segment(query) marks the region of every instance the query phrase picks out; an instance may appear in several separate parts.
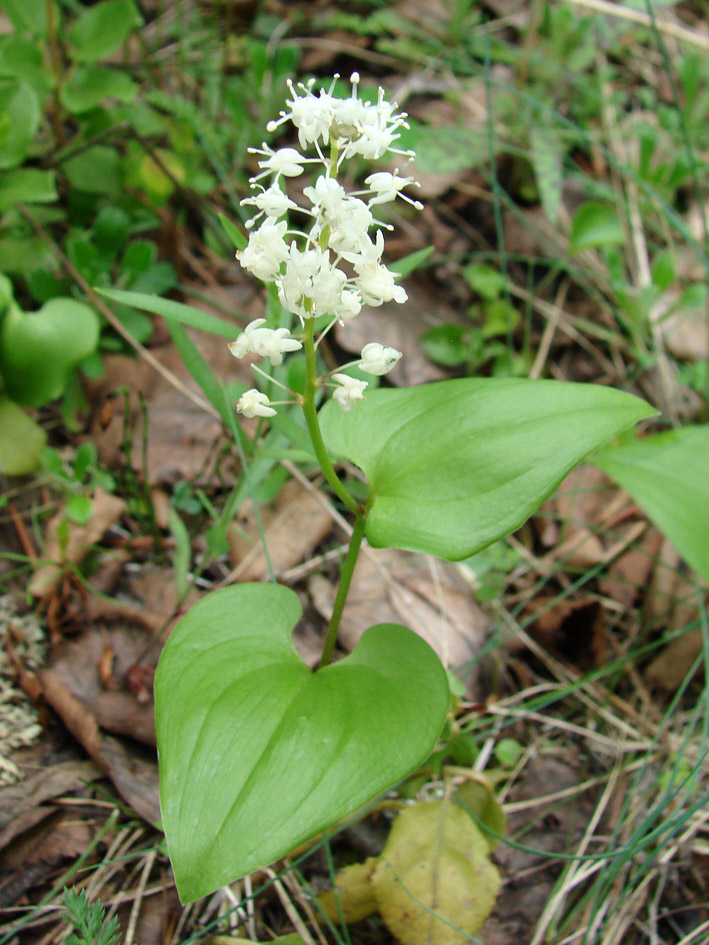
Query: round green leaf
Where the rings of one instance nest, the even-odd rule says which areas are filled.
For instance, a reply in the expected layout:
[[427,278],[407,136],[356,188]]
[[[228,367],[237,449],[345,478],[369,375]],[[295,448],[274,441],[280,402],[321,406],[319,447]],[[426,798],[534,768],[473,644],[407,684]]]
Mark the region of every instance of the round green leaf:
[[72,47],[70,54],[76,62],[95,62],[115,51],[125,40],[133,28],[143,26],[143,19],[133,0],[103,0],[97,4],[83,11],[78,18],[67,31],[67,36]]
[[156,725],[160,767],[160,793],[163,822],[180,898],[185,902],[201,897],[251,871],[264,866],[350,814],[415,769],[426,758],[441,731],[449,704],[446,674],[431,648],[410,630],[388,623],[368,629],[350,656],[313,674],[294,650],[290,632],[302,614],[297,595],[288,588],[270,584],[244,584],[213,593],[198,603],[174,630],[162,654],[155,679]]
[[54,171],[45,171],[34,168],[19,168],[7,172],[0,177],[0,214],[20,203],[52,203],[58,200]]
[[117,198],[121,193],[123,180],[120,155],[115,148],[103,145],[96,145],[66,160],[63,164],[63,169],[71,185],[78,190],[87,193],[104,195]]
[[644,402],[623,392],[601,386],[506,378],[452,380],[413,388],[377,390],[346,414],[331,400],[321,411],[321,428],[330,454],[352,460],[366,473],[370,486],[370,507],[366,529],[367,538],[374,547],[398,547],[460,561],[515,530],[535,511],[564,477],[586,455],[635,422],[656,412]]
[[573,255],[583,250],[605,246],[619,245],[625,242],[625,235],[616,209],[604,203],[591,202],[581,206],[575,214],[572,222],[570,238],[569,253]]
[[709,455],[709,425],[690,426],[607,449],[594,457],[593,462],[620,484],[646,512],[675,545],[684,558],[704,580],[709,581]]
[[90,307],[72,299],[57,298],[49,301],[36,313],[26,314],[13,305],[7,313],[0,326],[0,372],[3,376],[7,394],[19,403],[31,406],[39,406],[60,396],[64,389],[70,371],[94,350],[98,342],[99,328],[97,316]]
[[34,471],[39,465],[40,457],[46,442],[46,436],[42,428],[17,405],[6,397],[0,397],[0,473],[10,476],[26,475]]
[[94,109],[106,99],[115,99],[121,102],[129,102],[134,98],[138,87],[128,73],[112,69],[93,67],[76,68],[67,84],[62,87],[60,94],[61,103],[69,113],[78,114]]
[[27,82],[10,79],[0,79],[0,136],[0,169],[12,168],[23,162],[39,127],[41,116],[41,110],[37,93]]

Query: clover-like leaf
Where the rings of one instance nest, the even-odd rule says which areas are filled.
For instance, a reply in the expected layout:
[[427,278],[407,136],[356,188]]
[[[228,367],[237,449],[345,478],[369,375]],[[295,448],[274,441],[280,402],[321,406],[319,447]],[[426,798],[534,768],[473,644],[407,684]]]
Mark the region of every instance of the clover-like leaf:
[[72,299],[57,298],[49,300],[37,313],[23,313],[13,302],[0,325],[0,372],[4,378],[5,391],[15,402],[30,406],[39,406],[61,396],[71,370],[95,349],[99,335],[99,326],[96,314],[86,305]]
[[656,413],[648,404],[628,394],[604,386],[518,379],[458,379],[406,389],[374,390],[348,414],[330,400],[320,413],[323,436],[331,455],[347,457],[366,473],[371,488],[365,536],[373,546],[402,548],[460,561],[518,528],[541,504],[565,476],[586,455],[635,422]]
[[369,628],[350,656],[313,674],[294,650],[290,634],[301,614],[298,596],[288,588],[267,584],[244,584],[213,593],[198,603],[174,630],[161,656],[155,684],[162,818],[181,901],[191,901],[283,855],[350,814],[416,768],[430,753],[445,720],[449,695],[446,674],[431,648],[409,629],[388,623]]
[[709,435],[709,425],[690,426],[608,448],[593,458],[593,462],[619,483],[647,513],[671,540],[686,560],[704,580],[709,581]]

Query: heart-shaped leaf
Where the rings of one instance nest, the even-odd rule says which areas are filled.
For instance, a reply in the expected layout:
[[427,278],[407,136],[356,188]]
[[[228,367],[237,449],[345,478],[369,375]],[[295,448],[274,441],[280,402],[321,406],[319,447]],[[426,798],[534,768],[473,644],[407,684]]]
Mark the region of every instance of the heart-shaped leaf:
[[30,406],[39,406],[60,396],[64,389],[70,371],[94,350],[98,342],[99,328],[97,316],[90,307],[72,299],[57,298],[49,301],[36,313],[26,314],[12,303],[0,326],[0,371],[3,375],[6,393],[16,402]]
[[298,596],[288,588],[264,584],[245,584],[212,593],[193,608],[174,630],[162,654],[155,679],[156,723],[160,767],[160,792],[163,823],[180,899],[186,903],[269,863],[350,814],[409,773],[425,760],[442,728],[448,708],[448,684],[444,670],[430,647],[409,629],[388,623],[368,629],[352,654],[314,674],[296,654],[290,635],[301,614]]
[[674,543],[682,555],[704,580],[709,581],[709,447],[709,425],[687,427],[607,449],[593,458],[594,463],[620,483]]
[[331,455],[344,456],[362,468],[370,482],[370,508],[365,532],[374,547],[395,547],[433,554],[455,561],[469,556],[519,527],[537,509],[570,470],[590,452],[635,422],[656,412],[644,402],[626,393],[602,386],[516,379],[458,379],[406,389],[380,389],[367,394],[367,399],[345,415],[332,400],[320,412],[322,432]]

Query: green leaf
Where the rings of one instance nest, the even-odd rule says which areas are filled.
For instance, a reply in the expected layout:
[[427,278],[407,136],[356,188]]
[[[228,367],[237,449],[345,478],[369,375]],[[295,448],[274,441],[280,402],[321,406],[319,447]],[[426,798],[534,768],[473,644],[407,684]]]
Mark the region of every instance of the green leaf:
[[29,474],[36,470],[40,463],[40,458],[46,442],[46,435],[43,429],[16,404],[6,397],[0,396],[0,473],[10,476],[20,476]]
[[218,219],[225,234],[232,243],[236,250],[244,250],[248,244],[248,239],[238,229],[229,218],[222,213],[218,213]]
[[32,168],[20,168],[3,174],[0,178],[0,214],[20,203],[51,203],[59,199],[56,188],[54,171],[44,171]]
[[43,97],[54,85],[54,75],[45,68],[41,48],[37,43],[17,34],[11,34],[0,37],[0,76],[12,77],[23,80],[33,87],[39,96]]
[[41,268],[53,268],[56,264],[56,260],[50,246],[39,236],[30,236],[28,237],[8,237],[0,240],[0,256],[3,272],[27,277],[31,272]]
[[392,271],[396,274],[398,278],[403,278],[407,276],[424,265],[434,251],[434,246],[429,246],[413,252],[401,258],[391,265]]
[[464,267],[462,274],[466,281],[474,291],[489,301],[493,301],[500,297],[505,284],[505,278],[498,270],[484,263],[472,263]]
[[144,21],[139,11],[132,0],[105,0],[85,10],[65,33],[72,47],[71,56],[76,62],[94,62],[114,52],[125,40],[133,28],[142,26]]
[[[12,23],[18,31],[25,32],[44,38],[47,36],[47,5],[46,0],[3,0],[0,5]],[[58,4],[54,4],[55,15],[58,15]]]
[[162,653],[156,675],[156,726],[160,765],[161,813],[181,901],[190,902],[276,859],[351,814],[423,763],[441,731],[448,709],[448,686],[444,669],[429,646],[409,629],[386,623],[368,629],[350,656],[313,674],[294,650],[290,633],[302,614],[297,594],[285,587],[271,584],[243,584],[212,593],[197,604],[176,627]]
[[429,359],[444,366],[454,367],[465,363],[468,355],[467,332],[461,327],[452,323],[445,323],[433,327],[423,334],[421,344],[424,352]]
[[170,531],[175,544],[174,564],[176,590],[178,604],[184,600],[189,590],[188,577],[191,558],[191,541],[185,524],[171,504],[168,508],[168,519]]
[[0,153],[0,169],[12,168],[23,162],[38,130],[41,118],[41,110],[37,93],[27,82],[10,79],[0,79]]
[[70,299],[57,298],[49,301],[36,313],[23,313],[15,305],[7,312],[0,326],[0,371],[4,378],[6,392],[14,401],[31,406],[38,406],[53,400],[63,392],[70,371],[96,348],[99,335],[99,324],[95,312],[85,304]]
[[400,129],[397,147],[405,150],[412,149],[416,152],[416,167],[419,172],[443,175],[454,174],[462,170],[472,168],[489,159],[490,155],[489,144],[485,132],[464,127],[458,124],[437,126],[425,125],[412,120],[409,129]]
[[93,67],[76,69],[68,83],[62,87],[60,94],[61,103],[67,111],[73,114],[79,114],[94,109],[106,99],[115,99],[121,102],[129,102],[134,98],[137,91],[137,85],[127,73],[112,69]]
[[614,479],[625,489],[675,545],[685,559],[705,581],[709,580],[709,425],[686,427],[607,449],[593,457],[593,462]]
[[168,329],[175,345],[187,369],[220,415],[224,423],[228,426],[230,418],[224,388],[193,341],[179,323],[168,322]]
[[103,195],[117,198],[121,195],[123,179],[120,155],[116,149],[108,146],[96,145],[65,161],[62,166],[65,173],[72,187],[85,193]]
[[90,519],[93,511],[92,503],[88,497],[84,495],[74,495],[68,499],[65,509],[65,513],[68,519],[74,523],[81,526],[86,525]]
[[559,206],[561,202],[563,181],[563,152],[560,142],[548,128],[533,128],[530,133],[531,158],[534,169],[541,202],[544,211],[550,222],[554,223],[558,221]]
[[635,422],[656,412],[643,401],[622,392],[602,386],[504,378],[453,380],[406,389],[382,389],[369,393],[365,402],[345,414],[330,400],[321,411],[321,429],[330,454],[353,460],[366,473],[371,489],[366,534],[373,547],[400,547],[458,561],[473,554],[519,527],[551,493],[565,475],[586,455]]
[[616,209],[606,204],[593,202],[582,205],[577,211],[572,221],[569,248],[569,254],[573,255],[587,249],[623,244],[625,240],[625,235]]
[[111,289],[97,289],[98,293],[112,300],[165,318],[192,327],[229,339],[234,340],[240,331],[240,327],[218,317],[187,305],[170,300],[140,293]]

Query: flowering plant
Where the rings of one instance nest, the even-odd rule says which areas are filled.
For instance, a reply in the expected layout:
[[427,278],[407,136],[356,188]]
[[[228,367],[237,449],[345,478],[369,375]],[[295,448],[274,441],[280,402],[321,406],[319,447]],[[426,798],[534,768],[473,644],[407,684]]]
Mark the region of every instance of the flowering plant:
[[[163,650],[156,677],[156,715],[163,821],[180,897],[190,901],[278,858],[344,818],[410,773],[426,759],[441,732],[449,702],[448,679],[435,653],[411,629],[389,623],[369,627],[349,657],[330,663],[357,556],[365,536],[372,546],[404,548],[460,561],[519,527],[582,457],[653,410],[627,393],[598,386],[515,379],[458,379],[407,389],[370,389],[366,380],[347,372],[353,366],[374,377],[388,373],[402,353],[372,340],[354,363],[319,375],[317,345],[334,324],[356,317],[363,307],[406,301],[406,293],[383,260],[385,222],[376,218],[377,209],[398,198],[420,209],[420,204],[404,192],[416,183],[401,168],[370,173],[361,189],[348,192],[340,181],[346,161],[375,161],[394,153],[407,165],[412,155],[395,147],[406,116],[380,92],[375,102],[360,97],[356,73],[347,98],[309,84],[291,87],[286,111],[267,127],[271,132],[291,122],[301,147],[256,148],[260,172],[251,180],[255,193],[243,201],[257,211],[247,226],[250,238],[236,257],[253,276],[275,285],[282,308],[296,320],[297,331],[256,318],[229,347],[236,358],[255,355],[278,367],[285,354],[303,349],[307,369],[303,393],[290,391],[278,402],[256,386],[239,397],[236,410],[246,417],[273,418],[284,405],[295,404],[304,414],[312,450],[332,491],[353,517],[352,532],[318,669],[313,674],[294,650],[290,635],[302,612],[296,593],[276,584],[243,584],[209,594],[182,619]],[[343,458],[358,465],[367,478],[366,499],[357,499],[339,477],[334,464]],[[312,177],[298,201],[288,190],[287,181],[307,174]],[[330,388],[333,396],[321,407],[322,394]],[[257,377],[273,378],[256,366]]]

